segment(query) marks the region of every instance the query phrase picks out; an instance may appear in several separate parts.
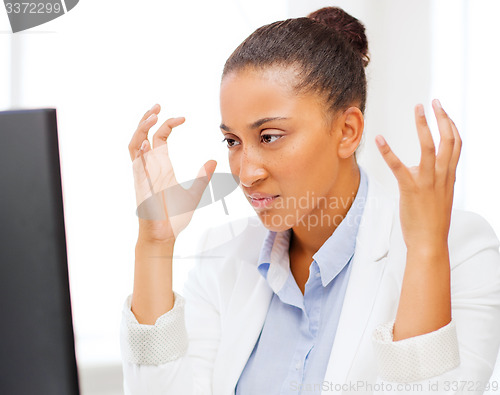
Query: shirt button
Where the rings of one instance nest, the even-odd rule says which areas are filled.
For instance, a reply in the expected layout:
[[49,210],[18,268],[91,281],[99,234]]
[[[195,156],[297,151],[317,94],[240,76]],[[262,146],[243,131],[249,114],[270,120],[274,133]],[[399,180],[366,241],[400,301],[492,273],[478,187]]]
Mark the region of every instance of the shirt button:
[[296,365],[296,370],[299,370],[300,368],[300,363],[299,361]]
[[322,275],[320,273],[316,273],[316,277],[320,277]]

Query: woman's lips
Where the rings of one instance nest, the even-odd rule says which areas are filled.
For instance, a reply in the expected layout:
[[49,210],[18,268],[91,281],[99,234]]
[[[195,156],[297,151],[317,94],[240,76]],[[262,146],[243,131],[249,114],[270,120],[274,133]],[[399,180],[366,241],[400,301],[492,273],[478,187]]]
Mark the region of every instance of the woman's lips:
[[249,198],[251,199],[251,203],[253,207],[258,209],[270,207],[279,195],[274,196],[266,198],[259,198],[261,199],[253,198]]

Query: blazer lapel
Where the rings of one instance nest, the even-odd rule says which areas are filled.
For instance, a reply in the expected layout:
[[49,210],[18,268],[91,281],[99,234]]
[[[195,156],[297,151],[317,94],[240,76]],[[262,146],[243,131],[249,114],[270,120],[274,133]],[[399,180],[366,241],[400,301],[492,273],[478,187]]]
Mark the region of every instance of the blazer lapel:
[[351,264],[351,272],[335,337],[324,380],[329,384],[343,384],[346,380],[366,328],[379,288],[380,281],[384,272],[389,245],[389,240],[394,214],[394,201],[391,197],[384,194],[382,186],[370,176],[367,198],[356,241],[356,249]]
[[232,317],[224,325],[216,363],[214,369],[213,394],[228,395],[234,394],[236,384],[253,349],[263,327],[269,306],[272,298],[273,292],[265,280],[256,269],[255,262],[244,262],[235,285],[235,291],[232,297],[226,313],[226,317]]

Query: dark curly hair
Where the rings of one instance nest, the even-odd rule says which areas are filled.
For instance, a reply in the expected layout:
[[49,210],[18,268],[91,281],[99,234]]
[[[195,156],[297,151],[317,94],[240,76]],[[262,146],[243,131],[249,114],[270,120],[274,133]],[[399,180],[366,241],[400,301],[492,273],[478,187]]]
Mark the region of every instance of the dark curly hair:
[[368,45],[364,27],[361,22],[338,7],[325,7],[314,12],[305,17],[283,20],[260,27],[240,44],[227,60],[222,74],[222,78],[232,72],[247,68],[264,69],[271,66],[295,67],[298,71],[297,82],[293,87],[297,93],[308,92],[317,92],[325,98],[327,109],[334,112],[346,109],[350,106],[357,106],[363,113],[365,109],[367,90],[365,67],[369,63]]

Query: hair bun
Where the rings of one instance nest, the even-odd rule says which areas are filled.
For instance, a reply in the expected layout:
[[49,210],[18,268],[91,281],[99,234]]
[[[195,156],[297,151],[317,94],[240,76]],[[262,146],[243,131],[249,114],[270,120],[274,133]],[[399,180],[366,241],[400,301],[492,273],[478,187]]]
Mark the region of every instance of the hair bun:
[[323,24],[333,29],[342,35],[361,56],[365,67],[367,66],[370,60],[368,50],[368,43],[364,25],[357,19],[338,7],[324,7],[307,15],[307,17]]

